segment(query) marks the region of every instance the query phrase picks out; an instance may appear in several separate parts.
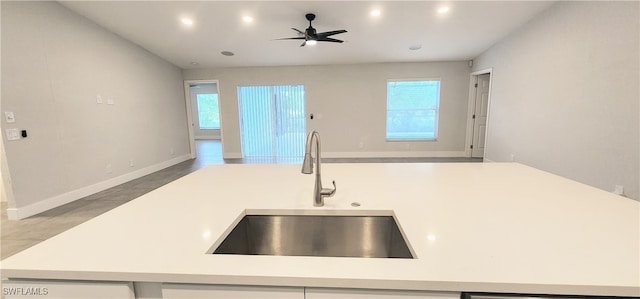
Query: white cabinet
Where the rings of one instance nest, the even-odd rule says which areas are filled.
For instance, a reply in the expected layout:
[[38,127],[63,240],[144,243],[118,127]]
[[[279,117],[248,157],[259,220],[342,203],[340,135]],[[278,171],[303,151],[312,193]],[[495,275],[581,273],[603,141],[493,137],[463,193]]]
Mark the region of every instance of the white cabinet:
[[249,286],[231,285],[176,284],[162,284],[162,298],[169,299],[206,298],[214,299],[219,298],[231,299],[231,298],[254,299],[272,298],[275,299],[460,299],[460,293],[450,292],[441,292],[419,291],[362,289],[332,288],[276,287]]
[[450,292],[411,291],[401,290],[386,290],[364,289],[351,289],[329,288],[306,288],[305,293],[306,294],[305,299],[386,299],[460,299],[460,293]]
[[42,280],[4,280],[2,284],[2,299],[24,298],[95,299],[102,298],[137,299],[179,299],[200,298],[215,299],[219,298],[230,299],[460,299],[460,293],[394,290],[332,288],[276,287],[268,286],[224,285],[184,284],[170,283],[166,284],[154,283],[136,283],[120,282],[93,282]]
[[162,284],[162,294],[164,299],[176,299],[199,298],[205,298],[210,299],[223,298],[228,299],[235,298],[254,299],[263,298],[267,299],[271,298],[276,299],[304,299],[304,288],[300,287],[273,287],[251,286],[229,285],[212,285],[190,284]]
[[135,299],[132,283],[126,282],[91,282],[44,280],[2,280],[2,298],[7,299],[11,299],[18,298],[22,299],[31,298],[54,298],[65,299],[78,298],[87,299],[110,298]]

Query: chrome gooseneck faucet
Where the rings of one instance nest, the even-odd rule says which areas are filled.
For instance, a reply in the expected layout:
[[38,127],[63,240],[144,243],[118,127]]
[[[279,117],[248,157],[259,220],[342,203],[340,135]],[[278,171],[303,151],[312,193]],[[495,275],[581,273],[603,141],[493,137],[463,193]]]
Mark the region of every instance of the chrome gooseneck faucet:
[[320,140],[319,133],[315,130],[308,133],[306,140],[305,154],[301,172],[304,174],[313,174],[313,160],[311,154],[312,143],[315,138],[316,150],[315,154],[316,164],[316,172],[314,190],[314,206],[319,207],[324,206],[324,197],[330,197],[334,195],[336,191],[336,186],[335,181],[332,182],[334,187],[333,189],[325,188],[322,187],[321,172]]

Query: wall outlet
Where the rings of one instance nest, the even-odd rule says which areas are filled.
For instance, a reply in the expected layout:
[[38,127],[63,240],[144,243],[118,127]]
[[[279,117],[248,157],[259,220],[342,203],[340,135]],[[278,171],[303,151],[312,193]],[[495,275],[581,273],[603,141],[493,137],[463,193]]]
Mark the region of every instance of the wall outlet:
[[172,146],[169,150],[170,155],[174,155],[175,153],[175,151],[173,147]]
[[363,149],[364,147],[364,142],[360,141],[362,142],[359,142],[358,147],[359,149]]
[[624,187],[620,185],[615,185],[613,193],[615,194],[624,196]]
[[515,156],[512,152],[512,154],[510,154],[510,161],[513,162],[515,161]]
[[105,167],[105,172],[107,173],[111,173],[113,172],[112,167],[112,165],[111,164],[107,164]]
[[6,134],[7,140],[12,141],[21,139],[20,138],[20,130],[16,128],[12,129],[6,129]]
[[134,159],[130,159],[129,161],[129,165],[130,167],[134,167],[135,166]]
[[101,95],[97,95],[96,98],[96,102],[97,104],[101,104],[103,103],[103,99],[102,99]]

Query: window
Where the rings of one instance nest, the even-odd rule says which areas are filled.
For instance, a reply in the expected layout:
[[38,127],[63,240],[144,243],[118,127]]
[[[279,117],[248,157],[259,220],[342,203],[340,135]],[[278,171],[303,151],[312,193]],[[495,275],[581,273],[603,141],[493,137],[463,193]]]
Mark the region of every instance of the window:
[[435,140],[437,136],[438,113],[440,93],[440,80],[393,81],[388,81],[387,86],[387,112],[386,135],[387,140],[395,141],[406,140]]
[[198,93],[196,97],[198,109],[199,127],[201,129],[220,129],[219,107],[218,104],[218,94]]

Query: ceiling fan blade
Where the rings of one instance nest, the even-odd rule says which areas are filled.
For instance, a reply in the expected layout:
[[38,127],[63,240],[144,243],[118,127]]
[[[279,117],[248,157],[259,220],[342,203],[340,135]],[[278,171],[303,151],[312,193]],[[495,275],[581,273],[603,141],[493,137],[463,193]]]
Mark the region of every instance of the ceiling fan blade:
[[341,40],[340,40],[332,38],[325,37],[323,38],[318,38],[317,41],[328,42],[342,43],[345,41]]
[[309,27],[304,30],[300,30],[296,28],[290,28],[293,30],[299,35],[298,37],[282,38],[274,39],[277,40],[303,40],[302,44],[300,44],[300,48],[306,46],[308,41],[310,46],[314,45],[317,42],[327,42],[342,43],[345,41],[328,37],[331,36],[347,32],[347,30],[336,30],[318,33],[317,33],[316,29],[312,26],[312,22],[315,18],[315,14],[309,13],[304,16],[309,22]]
[[302,39],[303,40],[307,38],[304,37],[293,37],[289,38],[279,38],[274,40],[298,40]]
[[344,33],[348,32],[345,30],[334,30],[336,31],[332,31],[317,33],[318,38],[327,37],[333,35]]

